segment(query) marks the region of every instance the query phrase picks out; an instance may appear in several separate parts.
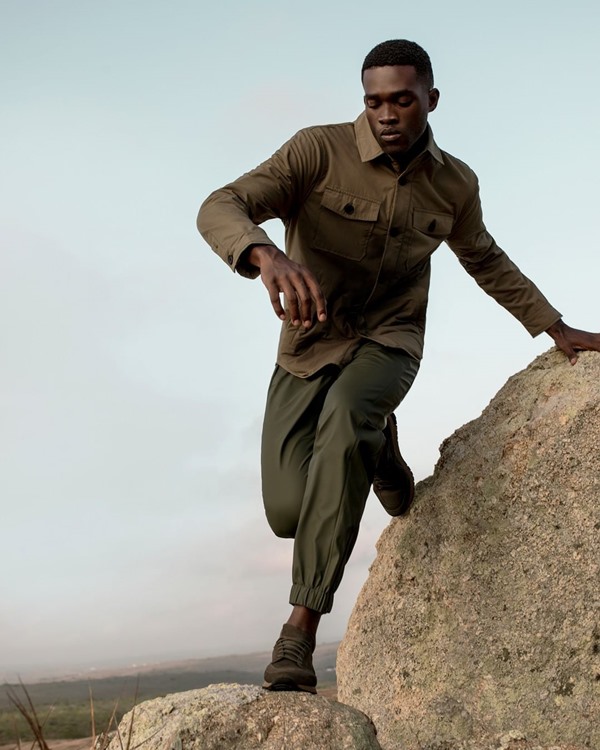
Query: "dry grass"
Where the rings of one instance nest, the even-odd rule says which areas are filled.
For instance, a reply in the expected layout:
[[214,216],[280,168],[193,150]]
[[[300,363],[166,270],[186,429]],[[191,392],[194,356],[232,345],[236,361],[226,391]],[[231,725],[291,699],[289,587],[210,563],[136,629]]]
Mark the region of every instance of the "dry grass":
[[52,707],[44,717],[40,718],[26,686],[19,680],[19,691],[12,687],[6,688],[9,700],[26,722],[33,736],[33,741],[23,742],[15,726],[15,744],[2,747],[8,750],[24,750],[25,745],[31,750],[63,750],[106,750],[113,738],[117,738],[120,750],[136,750],[131,745],[135,708],[137,701],[139,684],[136,684],[133,707],[131,711],[131,719],[127,732],[127,736],[123,737],[116,718],[118,703],[115,704],[109,719],[105,727],[97,732],[93,694],[90,686],[89,693],[91,732],[91,737],[85,740],[61,741],[52,742],[46,739],[44,733],[44,727],[52,711]]
[[[64,740],[62,739],[48,739],[47,742],[51,750],[88,750],[92,749],[93,737],[87,737],[85,738]],[[19,750],[19,747],[24,748],[32,748],[35,746],[30,742],[21,742],[20,746],[15,740],[15,742],[2,744],[0,746],[0,750]]]

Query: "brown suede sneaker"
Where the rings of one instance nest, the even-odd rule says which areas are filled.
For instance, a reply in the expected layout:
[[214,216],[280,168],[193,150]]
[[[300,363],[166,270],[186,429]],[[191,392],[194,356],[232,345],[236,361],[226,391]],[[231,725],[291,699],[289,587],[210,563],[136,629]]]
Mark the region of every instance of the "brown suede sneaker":
[[396,416],[392,413],[387,419],[386,425],[383,431],[386,441],[377,463],[373,485],[374,492],[389,515],[394,516],[399,516],[407,513],[414,499],[415,488],[413,474],[401,455],[398,444]]
[[263,688],[275,691],[304,691],[312,693],[316,693],[317,678],[312,663],[312,656],[315,646],[315,639],[304,631],[290,624],[284,624],[280,636],[273,649],[272,662],[265,670]]

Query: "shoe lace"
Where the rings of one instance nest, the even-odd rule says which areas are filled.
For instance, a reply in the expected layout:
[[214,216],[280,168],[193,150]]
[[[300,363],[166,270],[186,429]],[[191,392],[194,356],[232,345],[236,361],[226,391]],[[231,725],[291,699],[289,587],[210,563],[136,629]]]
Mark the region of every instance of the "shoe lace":
[[280,637],[275,644],[273,658],[274,662],[283,659],[292,661],[299,665],[302,665],[307,655],[312,651],[311,644],[306,641],[293,640],[285,637]]

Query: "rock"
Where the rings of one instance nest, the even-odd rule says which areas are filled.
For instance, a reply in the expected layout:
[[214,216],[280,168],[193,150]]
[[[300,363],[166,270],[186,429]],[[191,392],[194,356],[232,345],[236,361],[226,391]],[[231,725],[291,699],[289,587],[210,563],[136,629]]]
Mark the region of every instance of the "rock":
[[[217,684],[201,689],[169,695],[142,703],[122,718],[118,732],[109,745],[108,750],[120,750],[142,746],[144,750],[301,750],[381,750],[373,725],[365,715],[354,709],[323,697],[302,693],[271,693],[256,686],[232,684]],[[129,729],[132,724],[132,737],[128,744]]]
[[439,750],[552,747],[600,750],[599,500],[600,496],[600,353],[583,353],[574,368],[555,349],[537,358],[527,369],[511,378],[478,419],[464,426],[443,443],[434,475],[419,484],[415,506],[407,518],[393,519],[378,542],[378,554],[355,607],[337,658],[338,697],[372,717],[384,750]]

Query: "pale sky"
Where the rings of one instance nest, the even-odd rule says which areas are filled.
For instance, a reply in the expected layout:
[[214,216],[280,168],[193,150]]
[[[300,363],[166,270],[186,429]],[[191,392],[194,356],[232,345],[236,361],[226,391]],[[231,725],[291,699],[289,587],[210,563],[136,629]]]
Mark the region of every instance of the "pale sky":
[[[361,112],[360,66],[366,53],[381,40],[403,37],[422,43],[431,56],[442,101],[430,121],[439,146],[468,162],[479,175],[486,222],[496,239],[574,326],[600,329],[597,286],[600,264],[595,227],[600,156],[594,140],[600,121],[596,92],[600,58],[600,11],[597,2],[397,2],[208,2],[139,0],[0,0],[0,311],[1,317],[0,422],[0,679],[28,673],[269,649],[289,611],[291,541],[273,538],[265,520],[260,495],[259,438],[266,387],[273,368],[279,326],[262,285],[236,276],[212,253],[194,229],[198,206],[208,193],[261,162],[302,126],[352,120]],[[420,479],[431,474],[441,441],[466,421],[477,417],[505,380],[552,344],[544,334],[533,341],[518,322],[478,289],[444,245],[435,255],[425,356],[417,382],[398,413],[403,451]],[[340,638],[388,517],[371,496],[357,546],[331,615],[322,619],[321,642]],[[280,244],[283,232],[275,223],[267,229]]]

